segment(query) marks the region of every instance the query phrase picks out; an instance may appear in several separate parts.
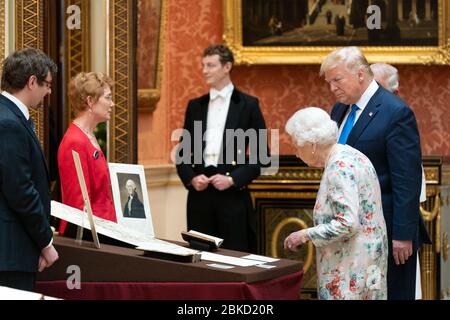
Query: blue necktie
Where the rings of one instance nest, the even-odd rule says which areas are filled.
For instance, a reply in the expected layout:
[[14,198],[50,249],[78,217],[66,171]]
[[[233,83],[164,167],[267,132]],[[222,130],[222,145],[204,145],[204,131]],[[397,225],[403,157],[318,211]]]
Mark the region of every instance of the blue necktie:
[[359,108],[356,104],[352,104],[351,108],[351,112],[349,114],[347,119],[340,136],[338,142],[340,144],[346,144],[349,135],[354,125],[356,116],[356,111],[360,109]]

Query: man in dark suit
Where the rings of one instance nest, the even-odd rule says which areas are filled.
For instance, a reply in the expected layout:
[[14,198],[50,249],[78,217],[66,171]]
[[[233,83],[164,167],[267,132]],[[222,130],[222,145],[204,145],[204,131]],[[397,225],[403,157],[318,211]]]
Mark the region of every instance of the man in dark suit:
[[[259,149],[267,153],[267,143],[258,143],[259,130],[266,128],[257,98],[248,95],[236,89],[231,82],[230,75],[234,60],[231,50],[224,45],[213,45],[204,50],[202,59],[203,75],[210,88],[210,93],[189,101],[186,112],[182,142],[177,154],[177,171],[185,187],[189,190],[187,204],[187,220],[188,228],[225,239],[222,247],[237,250],[251,252],[256,252],[256,219],[250,195],[246,187],[254,179],[260,175],[261,170]],[[247,151],[249,151],[249,158],[245,158]]]
[[134,181],[130,179],[126,181],[126,188],[128,195],[127,201],[124,207],[124,209],[123,214],[125,218],[145,218],[145,214],[144,207],[141,201],[139,200],[138,195],[136,191],[136,185]]
[[11,54],[3,63],[3,71],[1,81],[1,87],[3,91],[0,96],[0,285],[23,290],[34,291],[36,272],[52,265],[59,257],[53,245],[52,231],[49,224],[50,202],[49,177],[45,159],[38,139],[34,131],[34,125],[30,117],[28,108],[34,108],[39,106],[46,95],[51,93],[51,84],[53,76],[57,73],[57,68],[53,61],[41,51],[36,49],[25,49]]
[[[370,67],[374,75],[375,81],[384,88],[396,95],[399,95],[399,77],[397,68],[389,64],[383,63],[375,63],[370,65]],[[421,276],[419,260],[419,255],[417,255],[416,290],[416,299],[422,299],[421,280]],[[422,180],[420,198],[421,203],[426,201],[426,179],[422,163]]]
[[389,238],[388,281],[388,299],[415,299],[415,289],[417,252],[421,244],[430,242],[419,209],[419,198],[422,180],[420,139],[414,114],[404,101],[379,85],[373,78],[373,74],[366,59],[357,47],[345,47],[330,53],[323,61],[320,72],[325,78],[338,101],[332,109],[331,116],[339,125],[339,143],[347,144],[363,152],[371,161],[376,169],[381,188],[383,209]]

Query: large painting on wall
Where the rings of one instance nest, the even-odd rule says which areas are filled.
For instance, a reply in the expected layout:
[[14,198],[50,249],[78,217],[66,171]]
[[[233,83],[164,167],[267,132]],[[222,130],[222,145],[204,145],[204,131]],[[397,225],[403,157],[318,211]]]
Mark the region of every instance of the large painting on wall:
[[353,45],[361,47],[371,62],[450,64],[450,38],[449,1],[444,0],[276,0],[225,0],[224,5],[224,38],[228,45],[235,51],[238,63],[257,64],[277,63],[281,64],[292,63],[320,63],[325,55],[336,47]]

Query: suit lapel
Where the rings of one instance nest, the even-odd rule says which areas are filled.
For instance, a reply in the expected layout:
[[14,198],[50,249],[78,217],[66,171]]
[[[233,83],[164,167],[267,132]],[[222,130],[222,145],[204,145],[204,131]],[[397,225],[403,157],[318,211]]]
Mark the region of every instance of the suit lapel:
[[46,164],[46,160],[44,155],[39,141],[37,137],[32,128],[31,128],[22,112],[12,101],[0,94],[3,104],[4,105],[13,113],[17,116],[20,120],[19,120],[26,129],[29,135],[30,134],[32,138],[41,155],[44,165],[46,171],[46,175],[49,182],[50,182],[49,174],[48,169]]
[[356,122],[348,137],[347,144],[353,146],[361,135],[370,122],[375,118],[378,111],[378,107],[380,104],[378,100],[378,97],[381,91],[380,92],[381,85],[373,96],[372,96],[364,110]]
[[207,129],[207,120],[209,101],[209,94],[203,97],[200,101],[200,109],[199,120],[201,121],[202,127],[202,137],[201,135],[202,143],[202,147],[201,154],[203,154],[203,152],[206,146],[206,142],[203,138]]
[[45,156],[44,156],[42,148],[38,139],[35,133],[28,123],[25,117],[21,117],[21,120],[23,124],[27,130],[29,134],[30,134],[38,149],[42,158],[46,172],[46,175],[49,182],[50,182],[50,179]]
[[[240,97],[240,92],[236,89],[234,89],[230,100],[230,105],[228,111],[225,127],[223,141],[225,141],[225,146],[226,146],[230,143],[230,139],[231,139],[233,135],[228,135],[228,138],[226,135],[226,129],[236,129],[238,125],[240,115],[242,107],[242,101]],[[222,152],[223,154],[223,149]]]
[[20,117],[20,119],[23,125],[24,125],[28,132],[31,136],[36,144],[39,145],[39,148],[42,152],[41,148],[40,143],[36,134],[28,122],[25,118],[26,117]]
[[338,125],[338,129],[342,124],[343,120],[345,117],[347,111],[349,107],[349,105],[347,105],[341,108],[338,108],[336,112],[335,119]]

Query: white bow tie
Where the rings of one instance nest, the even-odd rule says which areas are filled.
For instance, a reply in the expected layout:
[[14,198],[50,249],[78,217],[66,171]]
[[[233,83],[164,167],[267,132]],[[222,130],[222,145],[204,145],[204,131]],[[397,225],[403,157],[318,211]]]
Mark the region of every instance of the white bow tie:
[[213,89],[211,89],[210,92],[210,98],[211,100],[215,100],[218,97],[226,98],[226,93],[224,91],[220,91]]

